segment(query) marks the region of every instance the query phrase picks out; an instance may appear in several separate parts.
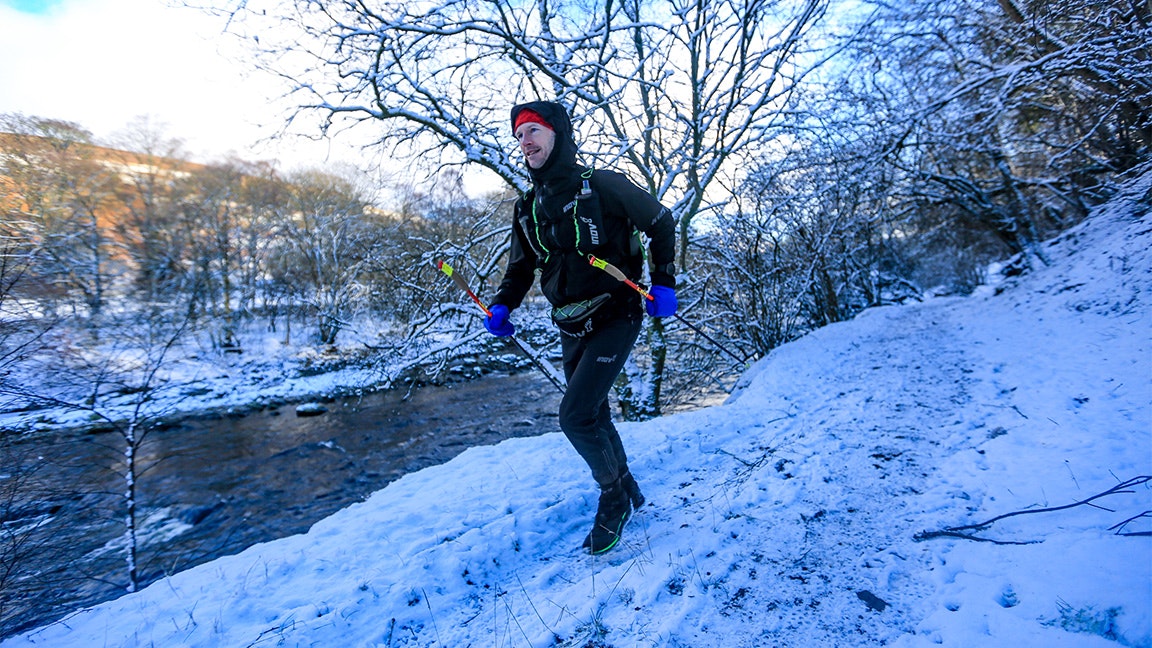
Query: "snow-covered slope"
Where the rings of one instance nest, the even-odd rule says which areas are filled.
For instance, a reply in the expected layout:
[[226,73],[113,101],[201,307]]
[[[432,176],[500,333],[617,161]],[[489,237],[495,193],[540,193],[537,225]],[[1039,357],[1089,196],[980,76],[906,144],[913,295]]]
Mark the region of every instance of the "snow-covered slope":
[[635,516],[622,547],[596,559],[578,550],[597,501],[585,469],[559,433],[468,450],[450,463],[406,476],[368,499],[315,525],[309,533],[250,548],[3,643],[3,648],[22,646],[615,646],[1075,646],[1152,646],[1152,537],[1117,535],[1151,531],[1152,490],[1143,483],[1085,506],[1010,517],[971,534],[986,540],[916,536],[1013,512],[1072,504],[1152,472],[1152,220],[1146,214],[1152,175],[1130,189],[1144,204],[1118,201],[1044,248],[1051,264],[964,298],[938,299],[912,306],[875,309],[780,348],[751,368],[727,405],[621,427],[637,475],[651,503]]

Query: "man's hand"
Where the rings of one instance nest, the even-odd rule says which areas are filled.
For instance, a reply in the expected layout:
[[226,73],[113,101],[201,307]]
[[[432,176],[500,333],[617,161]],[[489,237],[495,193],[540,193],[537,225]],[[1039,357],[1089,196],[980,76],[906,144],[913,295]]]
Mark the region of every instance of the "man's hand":
[[660,318],[674,315],[678,307],[678,302],[674,289],[666,286],[658,285],[654,285],[648,291],[653,299],[645,301],[645,307],[649,316]]
[[487,331],[493,335],[499,337],[512,336],[515,332],[515,327],[509,320],[510,311],[505,305],[499,304],[494,304],[489,309],[491,315],[484,320],[484,325]]

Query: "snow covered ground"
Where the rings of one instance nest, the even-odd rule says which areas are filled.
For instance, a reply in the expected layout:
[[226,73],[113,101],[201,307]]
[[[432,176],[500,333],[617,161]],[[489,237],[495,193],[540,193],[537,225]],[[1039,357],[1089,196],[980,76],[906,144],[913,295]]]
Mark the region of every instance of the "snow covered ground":
[[[633,469],[651,503],[634,516],[622,547],[595,559],[579,551],[597,501],[584,467],[559,433],[471,449],[447,464],[408,475],[364,501],[318,523],[306,534],[252,547],[5,642],[1,646],[409,646],[732,647],[803,646],[1152,646],[1152,536],[1152,521],[1152,484],[1140,483],[1086,505],[1046,513],[1038,509],[1074,504],[1152,472],[1152,220],[1146,213],[1152,174],[1131,190],[1146,201],[1139,209],[1117,203],[1043,248],[1052,265],[990,285],[969,298],[940,298],[912,306],[875,309],[786,345],[751,367],[728,404],[622,427]],[[979,539],[916,536],[1028,510],[969,533]]]

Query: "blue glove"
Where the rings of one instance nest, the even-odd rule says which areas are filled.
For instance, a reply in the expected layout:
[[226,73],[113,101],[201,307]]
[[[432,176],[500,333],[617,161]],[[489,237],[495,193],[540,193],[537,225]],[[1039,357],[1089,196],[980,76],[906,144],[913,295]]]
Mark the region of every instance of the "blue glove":
[[658,285],[654,285],[649,290],[649,294],[654,298],[651,300],[645,300],[645,307],[649,316],[654,317],[667,317],[675,314],[678,306],[678,303],[674,289],[666,286]]
[[493,335],[499,337],[512,336],[515,332],[515,327],[509,320],[509,316],[510,312],[507,306],[500,304],[494,304],[489,309],[491,315],[484,320],[484,325],[487,331]]

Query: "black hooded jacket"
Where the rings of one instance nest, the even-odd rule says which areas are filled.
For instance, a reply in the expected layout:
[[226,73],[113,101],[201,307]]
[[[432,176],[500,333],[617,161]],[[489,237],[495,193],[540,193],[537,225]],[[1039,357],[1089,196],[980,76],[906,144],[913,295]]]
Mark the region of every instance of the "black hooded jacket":
[[620,173],[603,170],[589,170],[576,163],[577,149],[570,120],[564,107],[554,102],[533,102],[513,107],[511,114],[512,124],[523,109],[532,109],[553,127],[557,139],[549,157],[539,170],[528,167],[534,188],[517,202],[514,209],[513,236],[508,266],[494,301],[513,309],[519,306],[528,292],[539,268],[542,292],[553,306],[561,306],[608,293],[613,296],[611,312],[640,314],[642,306],[637,292],[588,262],[588,254],[606,260],[621,269],[632,281],[640,281],[643,263],[634,232],[638,230],[648,236],[651,283],[674,288],[675,227],[670,211]]

